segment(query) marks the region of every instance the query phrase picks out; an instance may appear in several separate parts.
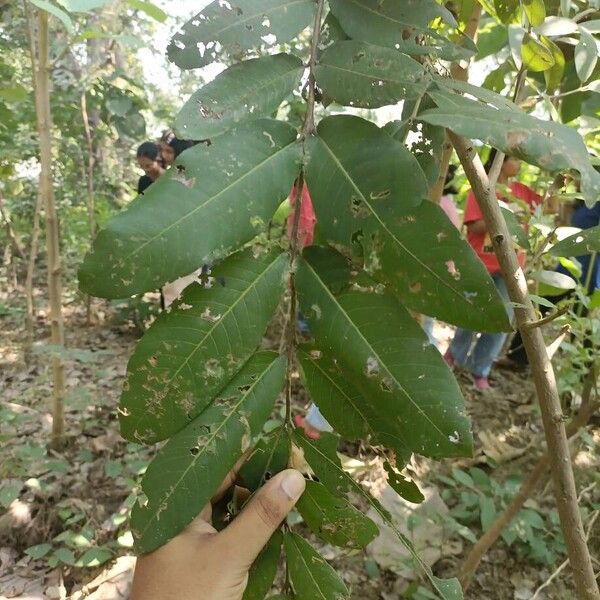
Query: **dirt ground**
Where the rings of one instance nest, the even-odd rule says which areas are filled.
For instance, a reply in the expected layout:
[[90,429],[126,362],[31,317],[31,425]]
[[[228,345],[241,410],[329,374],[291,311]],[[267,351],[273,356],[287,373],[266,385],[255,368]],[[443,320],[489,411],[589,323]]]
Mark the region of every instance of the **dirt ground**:
[[[19,498],[0,511],[0,598],[44,599],[85,597],[97,600],[127,598],[133,560],[128,538],[120,536],[121,544],[110,547],[114,558],[97,568],[50,568],[44,559],[36,560],[22,553],[25,548],[48,541],[65,527],[61,509],[77,510],[98,533],[93,543],[109,542],[122,525],[115,516],[126,514],[131,486],[151,452],[132,448],[119,438],[116,408],[127,360],[137,340],[134,330],[122,322],[114,323],[110,309],[97,302],[98,323],[86,327],[84,315],[76,303],[66,307],[67,345],[66,448],[61,454],[36,456],[36,449],[44,449],[49,438],[50,420],[48,409],[51,392],[48,348],[42,312],[38,322],[38,338],[27,365],[24,359],[21,313],[8,311],[0,316],[0,389],[4,417],[0,420],[1,480],[24,482]],[[475,392],[467,377],[458,375],[473,423],[476,451],[473,459],[435,462],[415,457],[409,469],[421,487],[436,489],[443,485],[437,477],[450,474],[453,468],[476,466],[492,473],[490,458],[494,458],[493,479],[499,481],[512,474],[526,475],[543,450],[543,433],[531,383],[525,375],[497,369],[492,378],[493,392],[485,394]],[[538,586],[549,578],[565,556],[560,557],[555,567],[545,567],[523,558],[500,539],[483,560],[466,598],[492,600],[529,600]],[[352,590],[352,598],[368,600],[404,598],[408,581],[381,565],[369,553],[351,552],[320,544],[320,548]],[[432,567],[437,576],[454,576],[472,543],[456,536]],[[580,488],[589,484],[598,468],[598,458],[580,444],[574,446],[576,472]],[[567,567],[536,598],[540,600],[575,598]],[[370,456],[367,450],[349,458],[358,466],[356,474],[376,491],[384,483],[376,468],[369,469]],[[544,484],[531,501],[540,511],[552,509],[551,486]],[[600,530],[596,526],[589,541],[597,559],[600,546]],[[443,345],[451,333],[449,329],[438,326],[436,333]],[[20,472],[25,449],[31,455],[26,472]],[[473,532],[478,537],[482,531],[475,525]],[[598,489],[592,490],[598,503]]]

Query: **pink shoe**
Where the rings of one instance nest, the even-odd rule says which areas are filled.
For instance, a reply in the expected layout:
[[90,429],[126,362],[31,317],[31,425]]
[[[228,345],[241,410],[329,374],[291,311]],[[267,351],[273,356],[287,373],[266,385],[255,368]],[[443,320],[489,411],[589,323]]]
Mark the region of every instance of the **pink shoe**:
[[444,359],[446,363],[450,369],[453,369],[455,365],[455,361],[449,349],[448,349],[443,356]]
[[487,377],[480,377],[474,376],[474,377],[473,381],[476,388],[480,391],[486,391],[491,389],[489,382]]

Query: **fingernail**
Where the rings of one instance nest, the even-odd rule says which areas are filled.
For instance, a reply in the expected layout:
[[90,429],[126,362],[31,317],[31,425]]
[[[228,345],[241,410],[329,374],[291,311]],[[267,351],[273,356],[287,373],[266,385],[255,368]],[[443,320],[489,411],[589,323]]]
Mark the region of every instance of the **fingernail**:
[[300,497],[304,490],[305,486],[305,481],[303,476],[298,471],[290,470],[284,477],[281,483],[281,487],[283,491],[289,499],[295,501]]

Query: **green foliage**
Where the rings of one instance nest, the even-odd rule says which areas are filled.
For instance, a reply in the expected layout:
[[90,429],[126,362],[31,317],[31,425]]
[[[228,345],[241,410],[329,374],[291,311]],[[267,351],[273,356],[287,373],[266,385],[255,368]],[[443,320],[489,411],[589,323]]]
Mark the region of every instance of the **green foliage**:
[[[467,472],[459,469],[454,469],[451,477],[439,477],[445,485],[441,495],[451,508],[445,522],[469,541],[477,540],[471,529],[480,528],[485,534],[499,513],[503,511],[513,498],[522,482],[520,477],[508,476],[503,483],[498,483],[482,469],[474,467]],[[502,533],[502,539],[508,546],[512,546],[519,555],[541,565],[552,566],[565,551],[556,510],[548,511],[530,502],[526,508],[522,508]]]
[[245,61],[231,67],[221,74],[212,82],[204,86],[191,96],[178,115],[175,124],[176,130],[183,139],[202,139],[211,138],[226,131],[242,121],[268,115],[277,109],[280,104],[297,86],[304,69],[301,61],[298,57],[286,54],[279,54]]
[[242,57],[245,51],[265,43],[270,35],[274,38],[271,44],[287,42],[307,26],[312,20],[315,6],[313,0],[237,0],[233,6],[228,3],[214,2],[185,24],[181,31],[175,35],[168,48],[169,58],[182,69],[191,69],[204,66],[218,59],[224,54],[233,59]]
[[[171,169],[101,230],[78,275],[83,292],[115,299],[155,289],[208,263],[212,266],[147,331],[131,357],[119,411],[123,436],[147,444],[166,439],[142,482],[144,497],[133,508],[132,525],[138,550],[147,552],[168,541],[192,521],[245,451],[252,449],[240,475],[252,491],[289,464],[299,451],[315,474],[297,508],[310,530],[328,543],[362,549],[376,534],[376,526],[349,503],[349,494],[357,494],[390,526],[438,595],[446,600],[462,598],[458,581],[436,578],[380,504],[343,470],[336,453],[339,437],[362,439],[395,451],[395,464],[384,462],[391,487],[414,503],[424,498],[416,485],[398,471],[413,452],[434,458],[470,455],[472,442],[461,391],[438,351],[430,345],[409,309],[473,330],[506,331],[507,313],[487,272],[442,210],[428,199],[430,185],[438,179],[445,129],[485,142],[552,172],[577,169],[588,202],[600,193],[600,175],[591,167],[586,147],[574,129],[535,117],[492,91],[442,77],[438,59],[455,60],[478,51],[461,37],[455,17],[437,1],[381,3],[376,0],[328,0],[329,16],[308,35],[302,32],[316,17],[313,0],[237,0],[231,3],[213,1],[172,39],[168,57],[184,70],[216,62],[236,63],[193,94],[175,120],[179,134],[210,141],[185,151]],[[530,71],[531,86],[541,86],[540,96],[562,88],[567,72],[576,79],[590,71],[590,58],[580,49],[580,67],[569,61],[547,23],[543,2],[495,2],[489,15],[505,24],[492,26],[480,53],[491,55],[503,50],[508,36],[514,56]],[[277,533],[253,567],[246,598],[263,598],[273,582],[282,545],[286,556],[290,590],[296,598],[347,598],[351,592],[310,544],[287,528],[282,539]],[[315,246],[298,253],[297,241],[272,240],[273,213],[282,226],[282,204],[298,180],[307,183],[318,223]],[[291,427],[293,356],[300,364],[301,382],[336,431],[313,441]],[[287,330],[278,353],[261,351],[263,336],[282,299],[288,324],[296,322],[296,300],[309,325],[310,339],[301,344]],[[365,110],[353,115],[323,114],[309,105],[301,131],[300,97],[322,101],[322,107],[370,109],[406,101],[401,120],[378,128]],[[133,95],[110,92],[104,107],[111,123],[138,110]],[[476,496],[480,520],[487,527],[497,507],[492,500]],[[514,75],[514,64],[507,60],[492,87],[500,90]],[[315,65],[306,78],[304,55],[311,36]],[[524,247],[527,243],[516,219],[511,217],[512,232]],[[529,31],[506,25],[524,17],[531,26]],[[461,485],[471,488],[475,478],[465,473]],[[277,405],[285,381],[286,408]],[[576,27],[582,45],[590,40]],[[528,512],[530,529],[540,529]]]

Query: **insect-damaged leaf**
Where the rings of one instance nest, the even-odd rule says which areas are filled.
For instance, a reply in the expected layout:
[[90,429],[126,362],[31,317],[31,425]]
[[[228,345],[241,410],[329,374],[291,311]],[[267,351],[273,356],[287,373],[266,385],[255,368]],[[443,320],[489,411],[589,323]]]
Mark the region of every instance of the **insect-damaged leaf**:
[[114,217],[96,238],[92,252],[88,254],[79,272],[80,288],[92,295],[110,298],[122,298],[133,294],[158,288],[165,283],[192,272],[212,258],[226,256],[260,233],[281,202],[288,194],[298,173],[301,146],[295,142],[297,133],[289,124],[265,119],[247,123],[215,139],[209,147],[198,144],[178,157],[177,164],[152,185],[123,212]]
[[445,137],[445,129],[418,121],[414,122],[393,121],[387,123],[383,128],[384,131],[402,143],[411,141],[407,138],[408,130],[415,132],[416,139],[412,140],[410,148],[411,153],[415,156],[427,180],[428,185],[431,186],[437,181],[439,175]]
[[297,534],[287,531],[284,535],[284,545],[289,579],[294,595],[294,600],[341,600],[349,598],[349,592],[344,583],[329,564],[310,544]]
[[278,303],[285,284],[286,256],[276,250],[256,259],[249,250],[231,256],[217,268],[209,290],[196,282],[186,289],[181,300],[168,312],[163,312],[138,343],[128,365],[128,374],[121,400],[121,433],[126,438],[139,443],[150,443],[166,438],[183,427],[206,407],[219,389],[237,372],[259,344],[269,320]]
[[283,535],[279,529],[273,535],[252,565],[249,571],[248,583],[244,592],[242,600],[263,600],[270,589],[276,576],[281,550],[283,539]]
[[352,39],[360,40],[375,44],[394,47],[405,40],[407,34],[426,30],[430,22],[437,18],[441,18],[451,25],[456,26],[456,22],[450,11],[433,0],[404,0],[400,2],[381,2],[381,0],[330,0],[331,11],[336,16],[342,27]]
[[272,352],[262,352],[254,355],[237,375],[204,412],[170,439],[150,464],[142,482],[142,489],[148,500],[145,506],[137,504],[133,507],[131,524],[138,552],[150,552],[166,542],[185,528],[208,502],[245,450],[249,447],[252,437],[258,434],[271,411],[282,387],[285,370],[285,359]]
[[247,50],[256,46],[279,44],[287,42],[311,23],[316,5],[313,0],[233,0],[226,2],[215,0],[186,23],[180,32],[175,35],[167,49],[169,59],[183,69],[191,69],[204,66],[220,58],[224,54],[232,58],[240,57]]
[[317,83],[326,95],[342,105],[367,108],[373,108],[396,103],[401,99],[421,97],[429,83],[429,78],[419,63],[410,57],[390,48],[374,46],[367,43],[349,40],[337,42],[324,51],[316,67],[315,72]]
[[304,68],[299,57],[287,54],[280,54],[248,60],[232,66],[194,93],[179,112],[175,122],[176,131],[182,139],[207,139],[223,133],[241,121],[267,116],[274,111],[299,83]]
[[323,432],[319,440],[308,439],[301,430],[295,429],[294,434],[294,442],[303,452],[305,459],[321,482],[335,495],[345,494],[348,492],[352,492],[363,498],[392,530],[401,542],[409,551],[416,565],[428,578],[442,599],[447,600],[463,600],[462,590],[459,583],[456,579],[444,580],[434,576],[431,570],[418,554],[411,542],[398,528],[392,519],[390,513],[369,493],[347,473],[343,470],[336,452],[338,440],[337,436]]
[[501,331],[509,328],[505,309],[493,283],[482,264],[439,206],[422,199],[427,197],[427,182],[414,156],[401,144],[371,123],[355,116],[335,116],[323,120],[318,127],[318,134],[310,149],[310,159],[307,169],[307,180],[321,231],[328,241],[350,247],[358,243],[362,246],[366,269],[376,278],[389,282],[404,304],[412,309],[473,330],[482,331]]
[[374,418],[367,415],[372,429],[383,444],[395,448],[403,458],[413,452],[433,457],[465,455],[470,453],[471,439],[462,396],[457,384],[438,351],[429,343],[423,330],[390,293],[374,289],[376,284],[364,276],[352,282],[343,257],[330,249],[312,247],[306,249],[297,274],[297,284],[302,312],[308,320],[311,332],[320,348],[336,359],[344,375],[362,394],[365,405]]
[[312,398],[333,428],[347,439],[353,440],[366,437],[370,434],[374,434],[369,424],[368,407],[360,392],[345,376],[339,365],[326,353],[314,346],[305,345],[296,350],[302,373],[304,385]]
[[278,427],[257,442],[252,452],[240,470],[240,475],[243,481],[245,487],[252,491],[256,490],[260,487],[271,477],[286,468],[288,464],[290,452],[290,442],[288,432],[282,427]]
[[432,124],[445,126],[459,135],[480,140],[512,156],[520,158],[545,170],[552,172],[573,168],[581,172],[582,192],[589,206],[594,204],[600,194],[600,174],[591,166],[587,149],[579,134],[574,129],[558,123],[540,120],[527,114],[513,105],[513,109],[503,108],[499,109],[455,94],[437,91],[428,93],[436,103],[438,108],[428,109],[419,114],[419,118]]
[[555,256],[563,257],[568,256],[581,256],[595,252],[600,252],[600,226],[596,226],[576,233],[560,241],[549,249],[549,253]]
[[363,548],[373,540],[378,534],[378,528],[372,521],[348,502],[344,497],[331,494],[323,484],[312,481],[307,481],[305,491],[295,506],[311,531],[325,541],[337,546]]
[[388,483],[397,494],[406,500],[413,503],[421,503],[425,499],[415,482],[405,477],[394,469],[390,463],[386,461],[383,465],[388,476]]

